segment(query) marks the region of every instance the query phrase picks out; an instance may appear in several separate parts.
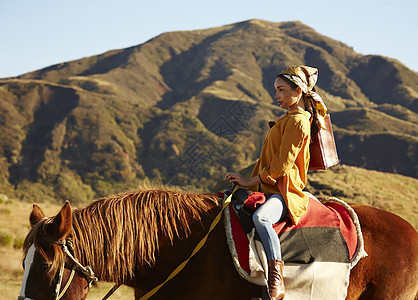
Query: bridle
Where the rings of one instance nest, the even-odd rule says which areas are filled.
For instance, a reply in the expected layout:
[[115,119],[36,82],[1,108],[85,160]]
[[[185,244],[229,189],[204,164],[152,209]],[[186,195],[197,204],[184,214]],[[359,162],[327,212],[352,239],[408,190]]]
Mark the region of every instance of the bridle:
[[92,284],[98,280],[90,266],[83,266],[73,255],[70,251],[69,248],[73,251],[74,249],[73,243],[71,238],[67,237],[66,239],[54,242],[53,243],[61,246],[64,252],[74,263],[68,281],[60,293],[62,282],[64,269],[65,267],[65,259],[61,266],[59,271],[59,275],[57,284],[55,288],[55,296],[54,300],[58,300],[62,298],[65,293],[68,289],[74,277],[76,269],[79,269],[88,283],[90,289]]
[[[98,280],[90,266],[83,266],[74,256],[74,255],[70,252],[74,250],[74,246],[71,237],[67,237],[66,239],[58,241],[49,241],[50,243],[58,245],[62,247],[63,251],[74,263],[70,275],[66,284],[60,293],[62,282],[64,269],[65,267],[65,259],[60,267],[58,281],[55,287],[54,300],[58,300],[62,298],[68,289],[74,277],[76,270],[79,269],[88,283],[89,289],[93,283],[98,281]],[[116,283],[101,300],[105,300],[109,298],[121,285],[120,283]],[[19,300],[31,299],[24,296],[19,296],[18,299]]]
[[[70,275],[66,284],[60,293],[62,284],[63,276],[65,265],[65,259],[60,267],[59,272],[57,283],[55,287],[55,293],[54,300],[58,300],[61,299],[68,289],[71,283],[74,278],[75,273],[77,269],[80,269],[90,288],[92,284],[98,280],[90,266],[84,266],[75,258],[71,252],[74,248],[72,240],[69,236],[66,239],[58,241],[50,241],[50,243],[55,244],[61,246],[63,251],[74,263]],[[18,299],[19,300],[29,299],[24,296],[19,296]]]

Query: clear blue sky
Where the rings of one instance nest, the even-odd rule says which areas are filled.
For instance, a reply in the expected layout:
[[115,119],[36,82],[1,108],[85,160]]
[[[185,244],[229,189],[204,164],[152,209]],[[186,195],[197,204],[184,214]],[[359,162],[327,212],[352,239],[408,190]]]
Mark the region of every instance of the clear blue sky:
[[201,29],[229,24],[256,18],[274,22],[299,20],[322,34],[345,43],[361,54],[377,54],[397,59],[414,71],[418,71],[418,16],[418,0],[354,0],[348,1],[334,0],[300,1],[264,0],[213,0],[209,1],[187,0],[174,0],[168,1],[154,0],[119,0],[115,1],[103,0],[0,0],[0,77],[15,76],[55,64],[88,56],[100,54],[109,50],[124,48],[140,44],[161,33],[169,31]]

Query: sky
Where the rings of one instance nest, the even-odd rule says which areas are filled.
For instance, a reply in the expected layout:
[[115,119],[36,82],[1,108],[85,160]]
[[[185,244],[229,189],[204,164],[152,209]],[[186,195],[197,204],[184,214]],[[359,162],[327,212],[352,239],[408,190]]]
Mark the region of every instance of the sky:
[[314,29],[321,34],[342,42],[353,48],[356,52],[366,55],[381,55],[397,59],[413,71],[418,71],[418,18],[416,14],[418,10],[418,0],[353,0],[349,1],[337,0],[319,0],[315,1],[299,0],[230,0],[213,0],[209,1],[189,0],[135,0],[73,0],[69,1],[57,0],[0,0],[0,78],[16,76],[56,64],[102,53],[110,50],[119,49],[141,44],[162,33],[170,31],[205,29],[253,19],[260,19],[273,22],[293,21],[298,20]]

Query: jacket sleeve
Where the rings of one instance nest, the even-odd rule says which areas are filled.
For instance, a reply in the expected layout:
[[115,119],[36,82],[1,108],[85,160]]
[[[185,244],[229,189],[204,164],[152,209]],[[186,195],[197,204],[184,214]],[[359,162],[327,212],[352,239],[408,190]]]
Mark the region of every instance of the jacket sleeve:
[[308,136],[301,124],[295,123],[291,123],[285,128],[279,149],[272,159],[268,167],[264,168],[260,173],[260,179],[265,183],[272,185],[274,185],[279,177],[286,175],[292,168],[295,162],[296,158],[301,150],[304,140]]

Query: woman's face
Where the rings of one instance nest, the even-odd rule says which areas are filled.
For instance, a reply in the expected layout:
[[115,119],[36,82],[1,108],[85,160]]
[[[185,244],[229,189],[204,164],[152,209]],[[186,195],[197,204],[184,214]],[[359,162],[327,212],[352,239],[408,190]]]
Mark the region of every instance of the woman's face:
[[303,107],[301,106],[302,100],[302,93],[300,88],[298,87],[295,89],[290,86],[285,80],[280,77],[277,77],[274,83],[275,92],[276,90],[275,98],[278,102],[281,108],[286,109],[286,107],[289,111],[298,110]]

